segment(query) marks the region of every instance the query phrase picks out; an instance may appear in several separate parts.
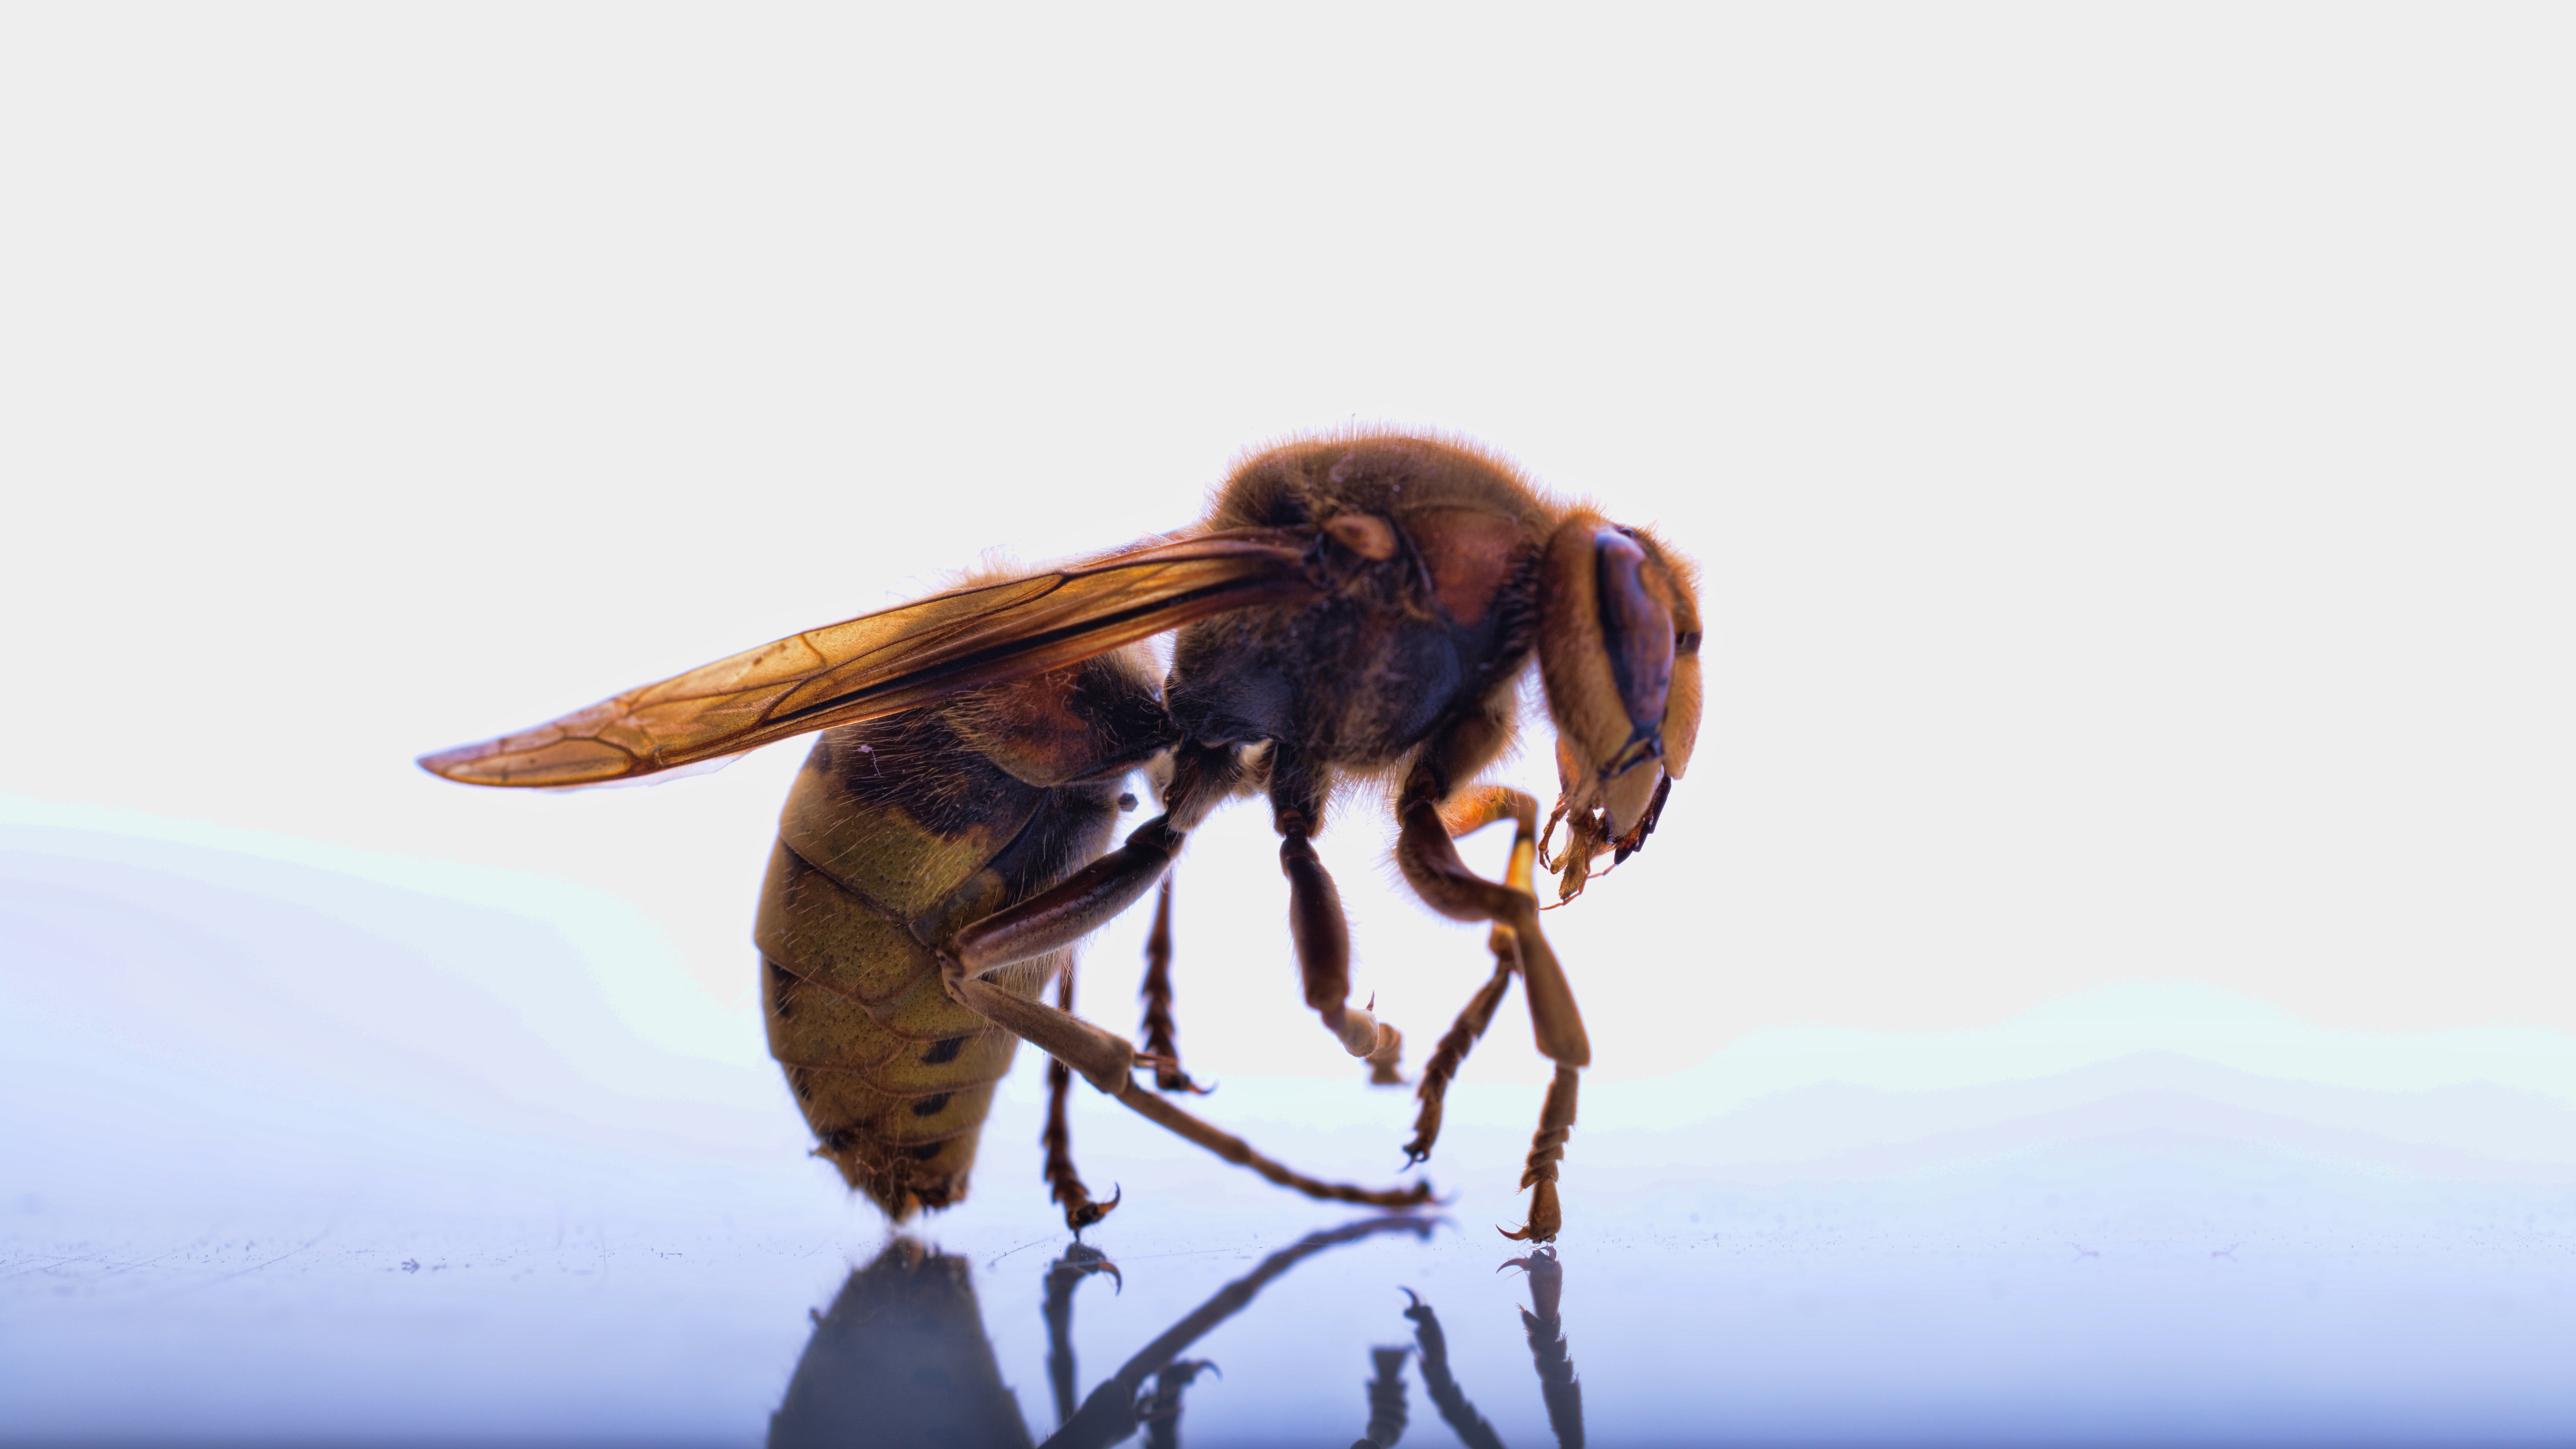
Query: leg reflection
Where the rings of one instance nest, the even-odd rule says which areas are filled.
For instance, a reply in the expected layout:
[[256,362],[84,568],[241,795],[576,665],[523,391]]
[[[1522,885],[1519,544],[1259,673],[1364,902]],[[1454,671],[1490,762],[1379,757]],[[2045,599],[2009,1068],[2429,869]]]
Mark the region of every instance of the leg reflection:
[[1099,1250],[1076,1241],[1049,1269],[1044,1280],[1043,1316],[1048,1330],[1049,1349],[1047,1364],[1058,1426],[1070,1419],[1075,1407],[1076,1369],[1070,1334],[1073,1290],[1094,1273],[1107,1272],[1123,1290],[1123,1281],[1116,1266]]
[[1330,1248],[1388,1231],[1410,1231],[1427,1238],[1436,1220],[1407,1214],[1373,1218],[1310,1236],[1265,1258],[1252,1272],[1226,1286],[1147,1345],[1089,1395],[1074,1416],[1045,1443],[1052,1449],[1101,1449],[1131,1437],[1145,1421],[1145,1411],[1155,1407],[1154,1395],[1143,1392],[1146,1380],[1172,1364],[1188,1346],[1248,1305],[1266,1285],[1307,1257]]
[[[852,1271],[828,1310],[814,1314],[814,1330],[769,1427],[769,1449],[832,1445],[836,1449],[1027,1449],[1032,1440],[1013,1392],[1002,1380],[977,1307],[968,1262],[899,1236],[865,1267]],[[1266,1286],[1312,1254],[1375,1235],[1403,1230],[1427,1238],[1438,1219],[1390,1214],[1311,1235],[1271,1255],[1170,1326],[1076,1406],[1071,1320],[1074,1291],[1092,1274],[1119,1272],[1098,1249],[1077,1242],[1045,1271],[1043,1309],[1049,1336],[1048,1372],[1061,1426],[1046,1444],[1073,1449],[1103,1449],[1145,1431],[1148,1449],[1177,1449],[1182,1390],[1212,1364],[1179,1357],[1192,1344],[1250,1305]],[[1404,1349],[1377,1349],[1367,1441],[1375,1449],[1395,1444],[1405,1428]],[[1455,1392],[1435,1341],[1426,1351],[1426,1373],[1437,1401]],[[1494,1443],[1489,1430],[1467,1441],[1475,1449]]]
[[1449,1367],[1445,1335],[1432,1308],[1407,1289],[1412,1305],[1404,1315],[1413,1321],[1427,1394],[1451,1430],[1470,1449],[1503,1449],[1501,1440],[1457,1385]]
[[[1553,1248],[1542,1247],[1528,1256],[1506,1261],[1504,1268],[1519,1267],[1528,1272],[1533,1308],[1520,1310],[1551,1428],[1561,1449],[1580,1449],[1585,1442],[1580,1387],[1571,1362],[1559,1315],[1564,1272]],[[1501,1439],[1465,1395],[1451,1372],[1445,1335],[1432,1307],[1406,1288],[1411,1304],[1404,1315],[1414,1323],[1426,1390],[1448,1427],[1470,1449],[1503,1449]],[[1394,1439],[1364,1440],[1353,1449],[1394,1443]],[[1401,1398],[1395,1428],[1401,1432]]]
[[1411,1351],[1401,1347],[1372,1349],[1374,1375],[1367,1387],[1369,1410],[1368,1426],[1363,1436],[1353,1444],[1352,1449],[1390,1449],[1400,1441],[1408,1420],[1407,1399],[1402,1370]]
[[1147,1449],[1180,1449],[1179,1426],[1181,1391],[1202,1371],[1219,1372],[1211,1362],[1201,1360],[1178,1362],[1157,1372],[1153,1388],[1140,1398],[1138,1410],[1145,1423]]
[[1564,1270],[1553,1248],[1541,1247],[1528,1256],[1507,1261],[1503,1267],[1521,1266],[1527,1272],[1534,1310],[1520,1311],[1551,1427],[1562,1449],[1580,1449],[1584,1442],[1580,1386],[1572,1366],[1559,1315]]

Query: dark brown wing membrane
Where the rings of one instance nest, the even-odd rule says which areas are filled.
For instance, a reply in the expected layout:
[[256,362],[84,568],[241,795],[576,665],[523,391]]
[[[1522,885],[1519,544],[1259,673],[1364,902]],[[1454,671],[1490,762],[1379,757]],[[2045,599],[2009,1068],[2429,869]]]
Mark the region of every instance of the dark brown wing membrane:
[[1236,530],[1147,547],[1033,576],[965,588],[792,636],[632,691],[528,731],[425,756],[418,763],[445,779],[477,785],[562,787],[627,779],[728,755],[786,737],[913,708],[960,692],[1063,666],[1217,613],[1245,607],[1305,603],[1323,592],[1306,570],[1311,530]]

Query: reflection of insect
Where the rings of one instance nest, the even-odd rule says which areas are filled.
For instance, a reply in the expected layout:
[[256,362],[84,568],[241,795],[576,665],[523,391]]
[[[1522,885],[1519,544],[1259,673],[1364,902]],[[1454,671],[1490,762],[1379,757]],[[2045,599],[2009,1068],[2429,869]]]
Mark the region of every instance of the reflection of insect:
[[[1187,831],[1230,795],[1268,793],[1291,895],[1290,929],[1309,1007],[1379,1081],[1393,1081],[1400,1035],[1347,1001],[1349,946],[1338,894],[1311,846],[1337,782],[1374,777],[1394,785],[1402,873],[1436,911],[1490,924],[1496,967],[1426,1065],[1412,1159],[1426,1159],[1439,1131],[1442,1093],[1516,974],[1525,984],[1540,1050],[1557,1064],[1522,1182],[1534,1190],[1525,1238],[1545,1242],[1561,1227],[1555,1182],[1589,1045],[1565,975],[1540,931],[1532,868],[1545,843],[1529,796],[1469,784],[1510,742],[1518,677],[1535,655],[1556,733],[1566,853],[1549,863],[1570,900],[1603,853],[1623,861],[1652,831],[1697,733],[1700,623],[1687,567],[1649,534],[1544,498],[1504,463],[1452,441],[1374,433],[1290,443],[1243,462],[1193,533],[1029,577],[986,581],[761,647],[515,735],[426,757],[424,767],[460,783],[560,787],[640,776],[823,730],[785,809],[755,935],[765,959],[771,1043],[828,1158],[897,1219],[961,1199],[992,1090],[1022,1037],[1056,1058],[1047,1173],[1075,1228],[1098,1218],[1067,1151],[1062,1104],[1072,1071],[1169,1129],[1308,1195],[1389,1206],[1424,1201],[1429,1190],[1375,1191],[1320,1183],[1291,1172],[1130,1080],[1141,1062],[1166,1092],[1186,1089],[1169,1026],[1168,880],[1150,958],[1146,1051],[1070,1014],[1070,946],[1162,880]],[[1451,837],[1509,817],[1519,831],[1503,883],[1469,872]],[[1148,766],[1164,781],[1163,811],[1107,850],[1125,776]],[[1160,691],[1131,644],[1176,628],[1174,663]]]
[[[872,1263],[851,1273],[828,1312],[822,1313],[770,1425],[769,1449],[814,1445],[1028,1445],[1031,1439],[1013,1393],[1003,1380],[973,1293],[969,1263],[897,1237]],[[1070,1329],[1072,1288],[1094,1273],[1117,1270],[1095,1251],[1078,1243],[1047,1272],[1048,1360],[1057,1424],[1047,1449],[1091,1449],[1126,1441],[1143,1428],[1149,1448],[1178,1445],[1183,1390],[1213,1365],[1179,1355],[1250,1304],[1268,1284],[1318,1252],[1388,1232],[1430,1233],[1431,1219],[1394,1215],[1313,1234],[1270,1255],[1143,1346],[1087,1396],[1076,1400]],[[1365,1386],[1366,1431],[1353,1448],[1397,1444],[1408,1422],[1404,1365],[1417,1357],[1425,1390],[1450,1430],[1473,1449],[1500,1449],[1501,1441],[1451,1373],[1445,1332],[1430,1305],[1406,1289],[1415,1344],[1371,1349],[1372,1377]],[[1550,1426],[1561,1447],[1584,1443],[1581,1395],[1558,1316],[1563,1271],[1550,1250],[1503,1265],[1528,1268],[1533,1309],[1520,1311]]]

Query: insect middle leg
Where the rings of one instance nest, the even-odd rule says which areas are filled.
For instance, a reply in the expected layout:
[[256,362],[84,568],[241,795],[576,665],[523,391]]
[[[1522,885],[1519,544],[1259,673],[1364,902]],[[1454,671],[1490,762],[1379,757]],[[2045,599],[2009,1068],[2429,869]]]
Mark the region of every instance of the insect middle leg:
[[1335,885],[1312,846],[1312,837],[1320,828],[1328,787],[1324,776],[1282,751],[1274,754],[1271,785],[1274,824],[1282,839],[1280,862],[1291,887],[1290,925],[1293,945],[1300,967],[1306,1001],[1349,1053],[1368,1062],[1374,1084],[1401,1084],[1395,1069],[1401,1051],[1402,1033],[1377,1021],[1372,1009],[1349,1007],[1349,942],[1347,920]]
[[[1589,1041],[1565,975],[1540,929],[1536,894],[1525,885],[1490,881],[1472,872],[1459,856],[1439,806],[1451,794],[1451,782],[1493,754],[1496,726],[1484,716],[1471,716],[1425,744],[1399,793],[1397,859],[1404,876],[1426,903],[1452,919],[1487,922],[1510,929],[1517,964],[1525,983],[1538,1050],[1556,1064],[1521,1183],[1533,1191],[1528,1224],[1506,1236],[1540,1243],[1553,1239],[1563,1226],[1556,1188],[1558,1166],[1575,1121],[1579,1069],[1589,1063]],[[1535,852],[1530,826],[1514,845],[1514,867],[1519,867],[1525,839]],[[1535,803],[1519,818],[1535,822]]]
[[1155,916],[1145,947],[1147,970],[1140,993],[1145,1003],[1142,1021],[1145,1051],[1155,1059],[1155,1080],[1158,1091],[1204,1093],[1209,1089],[1198,1086],[1180,1066],[1172,1008],[1173,991],[1170,974],[1172,951],[1172,875],[1167,869],[1159,886]]

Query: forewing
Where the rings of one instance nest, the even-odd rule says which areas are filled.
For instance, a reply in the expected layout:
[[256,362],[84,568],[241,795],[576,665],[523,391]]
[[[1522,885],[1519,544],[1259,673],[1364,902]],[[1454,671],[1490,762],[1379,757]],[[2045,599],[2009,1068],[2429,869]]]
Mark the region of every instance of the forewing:
[[728,755],[785,737],[898,712],[978,687],[1065,666],[1210,615],[1250,606],[1304,604],[1322,593],[1307,569],[1310,530],[1232,530],[1148,547],[1029,577],[979,584],[798,634],[626,693],[531,730],[422,757],[421,766],[449,780],[478,785],[562,787],[622,780]]

